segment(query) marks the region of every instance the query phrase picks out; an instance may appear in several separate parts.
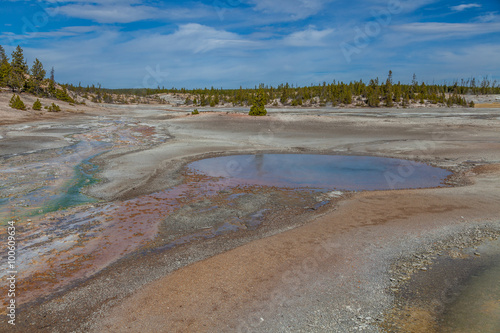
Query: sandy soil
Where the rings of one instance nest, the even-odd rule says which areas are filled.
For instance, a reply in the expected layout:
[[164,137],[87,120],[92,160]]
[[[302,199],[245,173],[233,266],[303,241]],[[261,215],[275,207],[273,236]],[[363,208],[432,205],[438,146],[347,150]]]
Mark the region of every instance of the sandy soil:
[[[89,150],[67,152],[70,167],[96,150],[93,141],[105,141],[113,146],[91,160],[100,166],[99,175],[104,181],[85,190],[103,202],[43,216],[29,224],[24,219],[19,223],[32,240],[49,230],[56,230],[62,226],[53,221],[63,221],[74,213],[96,216],[95,228],[89,223],[86,229],[64,233],[48,242],[94,230],[78,247],[69,247],[70,253],[87,249],[84,264],[50,268],[65,278],[44,279],[42,284],[27,284],[16,331],[65,332],[73,331],[118,332],[319,332],[382,331],[397,297],[392,290],[393,263],[405,256],[411,256],[431,244],[465,233],[471,228],[494,230],[499,228],[500,170],[500,113],[498,109],[450,109],[402,110],[388,109],[343,111],[338,109],[282,111],[274,110],[269,117],[253,118],[237,112],[206,113],[198,116],[188,116],[182,110],[166,111],[158,107],[108,107],[102,115],[73,115],[58,121],[41,121],[0,127],[3,170],[45,162],[50,154],[78,142],[88,142]],[[317,209],[309,209],[322,198],[314,194],[289,192],[274,188],[226,189],[213,182],[190,178],[182,169],[186,163],[203,157],[256,152],[313,152],[331,154],[384,156],[424,161],[457,172],[449,188],[355,193],[346,194]],[[246,223],[244,229],[214,237],[197,236],[195,240],[171,248],[172,239],[219,228],[221,221],[236,215]],[[168,203],[169,216],[154,215],[161,211],[154,202]],[[42,272],[44,260],[56,254],[47,251],[38,266],[26,265]],[[27,186],[10,194],[21,198],[31,191]],[[165,190],[173,187],[180,190],[173,200]],[[218,206],[216,213],[206,213],[206,208]],[[68,248],[61,247],[56,257],[67,253]],[[5,178],[3,182],[20,182],[19,178]],[[33,181],[52,182],[33,175]],[[95,234],[96,230],[107,230],[106,236]],[[42,250],[42,238],[33,248]],[[256,228],[248,228],[255,219],[259,220]],[[151,204],[146,216],[141,208]],[[105,216],[99,212],[113,207]],[[259,211],[269,212],[257,218]]]
[[500,103],[486,103],[482,104],[478,104],[474,106],[477,108],[500,108]]

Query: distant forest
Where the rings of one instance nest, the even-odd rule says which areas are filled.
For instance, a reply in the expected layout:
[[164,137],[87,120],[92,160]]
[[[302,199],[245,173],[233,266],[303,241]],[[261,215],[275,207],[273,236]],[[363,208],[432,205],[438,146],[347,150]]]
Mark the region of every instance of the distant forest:
[[392,71],[389,71],[388,78],[382,82],[377,78],[365,83],[361,80],[348,83],[334,81],[330,83],[323,82],[322,84],[300,87],[291,85],[287,83],[275,87],[262,84],[253,88],[225,89],[210,88],[198,89],[179,89],[175,88],[167,89],[158,87],[157,89],[104,89],[99,86],[84,87],[80,86],[67,85],[68,90],[74,91],[80,95],[92,94],[109,98],[113,95],[128,95],[143,97],[161,94],[175,94],[179,96],[185,96],[185,104],[196,106],[213,106],[231,104],[235,106],[247,106],[252,105],[255,99],[264,96],[266,105],[283,106],[327,106],[351,105],[373,107],[384,106],[389,107],[397,105],[408,106],[412,103],[430,103],[450,106],[454,105],[473,106],[465,100],[464,95],[475,95],[500,94],[500,86],[486,78],[479,81],[474,78],[454,82],[450,84],[428,84],[418,82],[415,73],[410,84],[394,83],[392,77]]
[[98,85],[86,86],[67,84],[56,84],[54,77],[54,68],[51,69],[49,78],[46,78],[46,72],[40,60],[36,59],[30,68],[27,64],[21,46],[16,48],[9,59],[1,45],[0,47],[0,87],[8,87],[15,93],[27,92],[42,97],[54,98],[71,103],[76,103],[76,95],[96,103],[115,103],[119,104],[144,103],[154,100],[160,103],[166,103],[157,95],[166,94],[174,94],[185,99],[184,105],[215,107],[219,105],[246,106],[253,105],[258,98],[260,104],[275,106],[327,106],[351,105],[364,107],[393,106],[405,107],[417,103],[427,103],[445,106],[473,106],[472,102],[467,103],[465,95],[500,94],[500,86],[486,77],[479,81],[474,78],[458,80],[448,84],[427,84],[418,81],[415,73],[410,84],[394,82],[391,70],[385,80],[371,79],[367,84],[361,80],[347,83],[334,81],[330,83],[324,82],[320,84],[300,87],[285,83],[275,87],[262,84],[253,88],[225,89],[210,88],[198,89],[156,88],[158,89],[106,89]]

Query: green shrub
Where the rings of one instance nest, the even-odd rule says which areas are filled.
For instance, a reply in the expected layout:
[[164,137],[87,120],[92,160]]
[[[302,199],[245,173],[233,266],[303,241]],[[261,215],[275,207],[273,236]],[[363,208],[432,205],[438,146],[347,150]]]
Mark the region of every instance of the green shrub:
[[61,110],[59,106],[54,103],[52,103],[50,107],[49,105],[48,111],[51,112],[60,112]]
[[196,115],[200,114],[198,110],[199,109],[194,109],[194,111],[192,111],[192,115]]
[[42,109],[42,105],[39,99],[37,99],[34,103],[32,108],[34,109],[32,110],[36,110],[38,111]]
[[20,96],[14,94],[11,99],[9,103],[9,106],[15,109],[22,110],[26,110],[26,106],[25,105],[20,98]]
[[65,87],[61,90],[62,89],[57,89],[55,95],[56,98],[62,101],[64,101],[70,103],[75,103],[74,99],[69,96],[67,92],[67,90]]

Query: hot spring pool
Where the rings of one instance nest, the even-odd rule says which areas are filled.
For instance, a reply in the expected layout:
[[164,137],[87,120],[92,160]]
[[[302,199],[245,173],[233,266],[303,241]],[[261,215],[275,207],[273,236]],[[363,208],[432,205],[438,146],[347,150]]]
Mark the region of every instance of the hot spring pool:
[[227,178],[243,184],[299,188],[311,188],[329,190],[383,190],[421,188],[426,188],[442,186],[445,179],[453,173],[449,171],[422,163],[392,158],[307,154],[258,154],[256,155],[236,155],[204,159],[188,164],[188,170],[209,176]]

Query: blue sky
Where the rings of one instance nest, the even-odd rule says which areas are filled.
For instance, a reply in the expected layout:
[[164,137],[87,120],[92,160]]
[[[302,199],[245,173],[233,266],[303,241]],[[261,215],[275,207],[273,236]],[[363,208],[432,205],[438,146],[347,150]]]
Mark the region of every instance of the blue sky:
[[131,87],[221,87],[225,88],[250,87],[263,83],[275,85],[285,83],[305,85],[334,81],[368,80],[375,77],[386,78],[388,71],[392,70],[395,81],[409,82],[415,72],[418,80],[430,83],[474,76],[480,78],[485,76],[500,81],[500,0],[469,1],[419,0],[223,0],[189,1],[97,0],[49,0],[43,1],[5,0],[0,2],[0,42],[10,55],[15,46],[22,45],[30,66],[37,56],[46,68],[55,67],[56,81],[83,85],[98,83],[110,88]]

